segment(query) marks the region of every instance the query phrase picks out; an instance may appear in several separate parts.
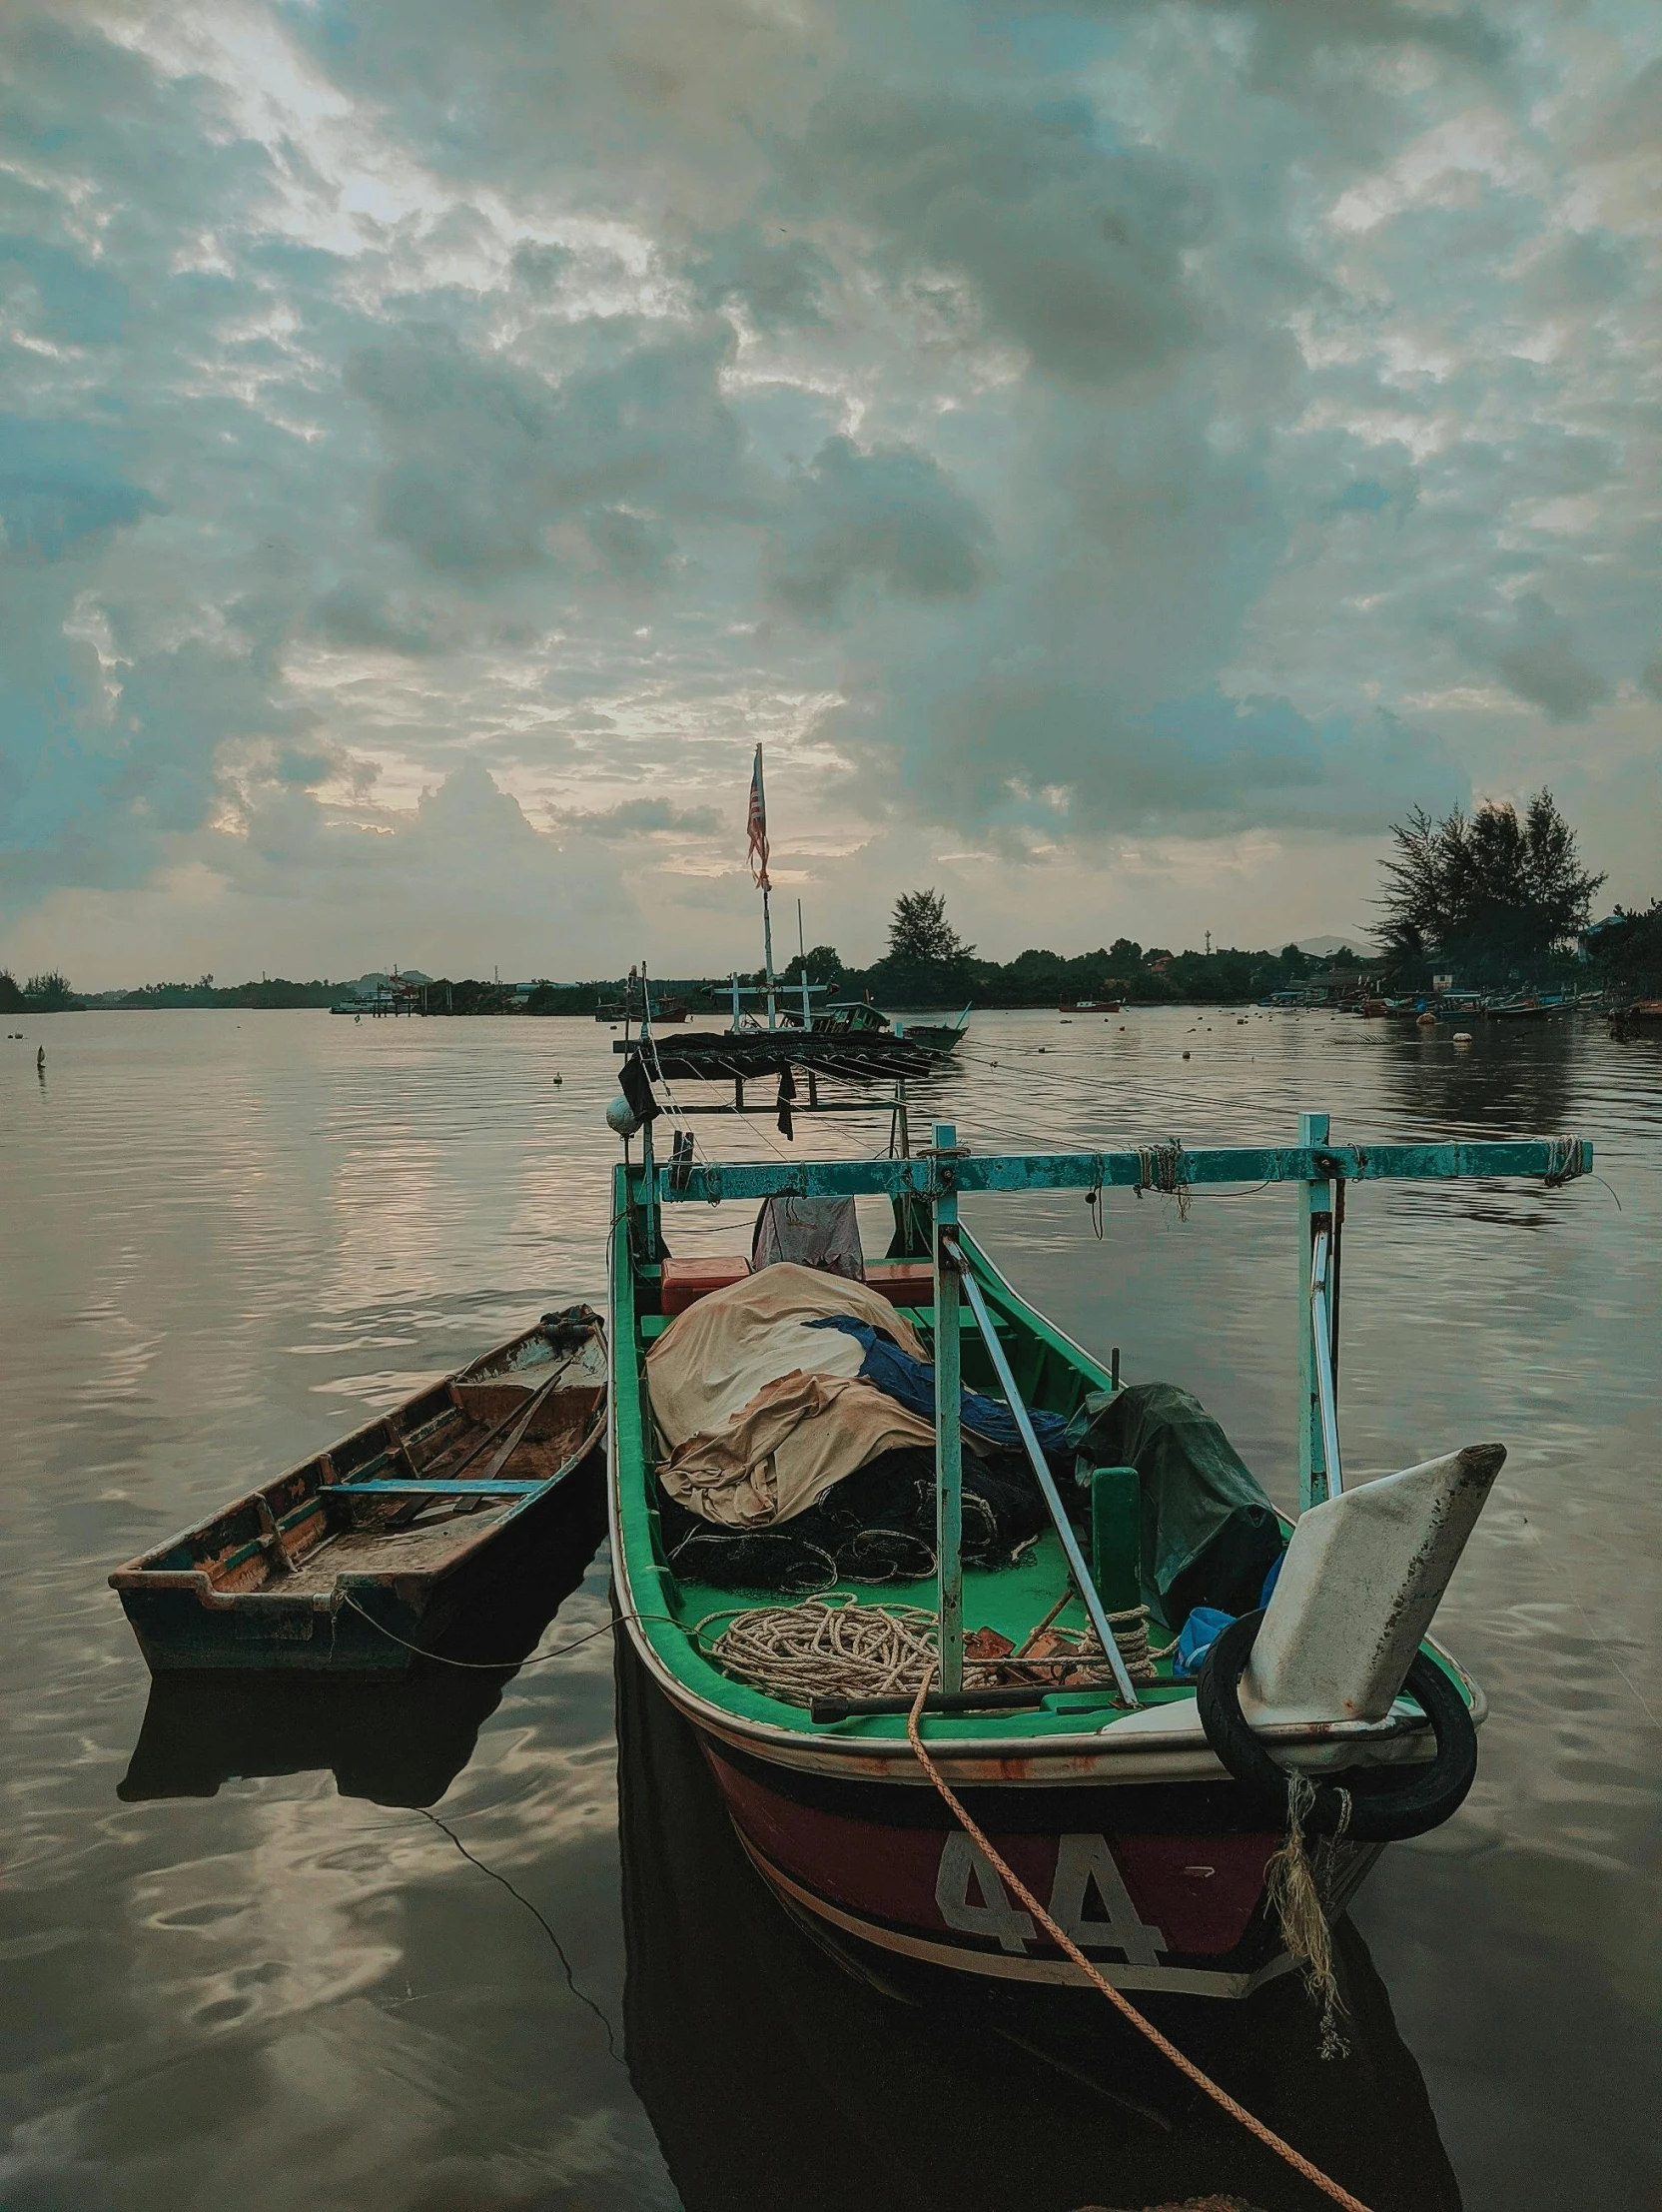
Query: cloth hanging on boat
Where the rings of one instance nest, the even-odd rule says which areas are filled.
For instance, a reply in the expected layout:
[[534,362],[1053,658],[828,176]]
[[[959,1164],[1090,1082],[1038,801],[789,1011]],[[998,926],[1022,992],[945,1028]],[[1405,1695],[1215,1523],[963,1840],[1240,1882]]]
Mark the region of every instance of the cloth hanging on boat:
[[765,1200],[758,1214],[752,1239],[752,1268],[757,1271],[782,1262],[825,1270],[858,1283],[866,1278],[854,1199],[809,1199],[790,1196]]
[[[898,1345],[888,1328],[876,1328],[850,1315],[835,1314],[810,1324],[812,1328],[837,1330],[855,1339],[865,1351],[859,1373],[887,1396],[934,1424],[936,1372],[933,1364],[913,1358]],[[1025,1447],[1013,1413],[1005,1403],[965,1388],[961,1393],[961,1424],[965,1431],[1003,1449],[1019,1452]],[[1066,1417],[1031,1408],[1030,1417],[1039,1445],[1047,1457],[1064,1458],[1069,1423]]]
[[806,1325],[837,1313],[888,1331],[907,1353],[922,1363],[925,1347],[895,1309],[865,1285],[790,1262],[777,1262],[701,1299],[675,1319],[646,1356],[649,1405],[663,1446],[658,1473],[663,1493],[706,1521],[738,1530],[789,1520],[824,1496],[838,1481],[888,1451],[910,1445],[933,1448],[934,1425],[900,1405],[860,1375],[865,1348],[837,1330],[814,1329]]
[[1216,1421],[1192,1394],[1172,1384],[1153,1383],[1088,1396],[1066,1435],[1082,1482],[1098,1467],[1129,1466],[1138,1472],[1141,1488],[1141,1580],[1144,1597],[1172,1627],[1180,1626],[1194,1607],[1208,1605],[1234,1615],[1251,1610],[1267,1573],[1285,1547],[1279,1524],[1267,1497]]
[[619,1089],[638,1122],[644,1124],[658,1117],[660,1111],[647,1069],[639,1052],[632,1052],[624,1058],[619,1073]]

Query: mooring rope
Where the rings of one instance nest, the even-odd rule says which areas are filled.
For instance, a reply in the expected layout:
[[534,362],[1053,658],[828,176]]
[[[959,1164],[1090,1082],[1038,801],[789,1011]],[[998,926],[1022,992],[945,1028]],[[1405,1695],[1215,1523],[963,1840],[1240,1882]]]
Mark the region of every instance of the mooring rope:
[[980,1828],[927,1752],[920,1733],[920,1716],[934,1669],[917,1686],[907,1724],[908,1740],[924,1771],[960,1825],[1009,1888],[1071,1960],[1137,2030],[1194,2083],[1257,2139],[1346,2212],[1369,2212],[1369,2208],[1251,2113],[1185,2054],[1101,1973],[1047,1910]]

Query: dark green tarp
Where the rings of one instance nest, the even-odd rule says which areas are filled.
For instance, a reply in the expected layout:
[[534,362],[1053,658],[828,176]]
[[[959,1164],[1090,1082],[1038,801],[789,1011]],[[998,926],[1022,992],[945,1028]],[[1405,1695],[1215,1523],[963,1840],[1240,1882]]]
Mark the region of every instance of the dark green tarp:
[[1278,1521],[1266,1495],[1218,1424],[1191,1393],[1165,1382],[1090,1394],[1070,1424],[1065,1440],[1083,1482],[1096,1467],[1134,1467],[1141,1487],[1141,1579],[1144,1598],[1175,1631],[1195,1605],[1208,1604],[1237,1615],[1256,1607],[1263,1578],[1284,1547]]

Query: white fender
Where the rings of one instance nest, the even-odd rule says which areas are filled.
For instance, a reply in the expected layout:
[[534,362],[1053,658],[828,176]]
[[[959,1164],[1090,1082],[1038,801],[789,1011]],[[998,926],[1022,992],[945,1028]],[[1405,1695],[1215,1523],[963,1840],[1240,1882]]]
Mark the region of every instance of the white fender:
[[1241,1684],[1243,1714],[1250,1723],[1383,1718],[1391,1707],[1506,1455],[1501,1445],[1474,1446],[1358,1487],[1309,1509],[1297,1523]]

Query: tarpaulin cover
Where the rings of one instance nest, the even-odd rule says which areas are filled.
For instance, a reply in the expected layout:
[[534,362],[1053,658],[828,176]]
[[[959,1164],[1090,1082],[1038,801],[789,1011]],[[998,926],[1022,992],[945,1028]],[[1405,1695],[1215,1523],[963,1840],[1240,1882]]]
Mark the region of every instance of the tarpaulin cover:
[[[859,1373],[890,1397],[933,1423],[936,1387],[934,1366],[914,1359],[895,1342],[892,1325],[878,1329],[849,1315],[834,1315],[810,1326],[837,1330],[858,1340],[866,1353]],[[965,1431],[987,1442],[1016,1452],[1024,1449],[1022,1436],[1011,1410],[1003,1401],[966,1389],[961,1392],[961,1423]],[[1066,1417],[1030,1408],[1030,1419],[1039,1445],[1047,1457],[1063,1454],[1069,1425]]]
[[1268,1498],[1219,1426],[1192,1394],[1172,1384],[1153,1383],[1087,1397],[1066,1435],[1082,1479],[1095,1467],[1132,1466],[1141,1482],[1141,1579],[1145,1598],[1175,1627],[1195,1605],[1210,1605],[1236,1615],[1250,1609],[1284,1541]]
[[924,1344],[891,1304],[863,1285],[806,1267],[780,1262],[707,1296],[676,1318],[647,1355],[646,1376],[652,1415],[665,1448],[657,1473],[665,1494],[709,1522],[740,1530],[786,1521],[820,1499],[837,1481],[884,1453],[908,1445],[934,1446],[934,1424],[898,1404],[860,1374],[866,1350],[856,1338],[808,1324],[841,1314],[887,1332],[913,1359],[925,1360]]

